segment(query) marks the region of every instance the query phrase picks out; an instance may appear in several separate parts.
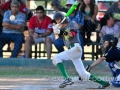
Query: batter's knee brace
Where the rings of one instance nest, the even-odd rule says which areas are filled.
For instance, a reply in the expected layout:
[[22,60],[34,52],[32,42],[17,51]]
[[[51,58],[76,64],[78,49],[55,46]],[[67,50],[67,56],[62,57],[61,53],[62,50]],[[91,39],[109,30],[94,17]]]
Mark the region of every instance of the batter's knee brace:
[[61,58],[57,55],[54,56],[52,61],[55,66],[59,63],[62,62]]

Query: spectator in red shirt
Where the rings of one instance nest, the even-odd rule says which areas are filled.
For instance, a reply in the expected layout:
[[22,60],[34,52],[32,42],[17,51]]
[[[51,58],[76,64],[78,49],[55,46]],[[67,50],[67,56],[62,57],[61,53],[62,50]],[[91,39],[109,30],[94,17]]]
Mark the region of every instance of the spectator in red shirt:
[[42,6],[38,6],[36,9],[36,15],[31,18],[30,17],[29,26],[29,36],[26,37],[25,46],[25,56],[26,58],[30,58],[30,56],[31,48],[32,44],[36,44],[44,42],[46,46],[47,58],[49,59],[51,58],[52,46],[52,42],[54,39],[54,35],[52,29],[51,18],[45,15],[45,12],[43,7]]
[[[9,0],[11,1],[6,2],[0,6],[0,9],[4,12],[10,10],[10,5],[13,0]],[[23,4],[21,0],[16,0],[20,2],[20,12],[25,13],[23,14],[27,14],[27,9],[25,4],[24,3]]]

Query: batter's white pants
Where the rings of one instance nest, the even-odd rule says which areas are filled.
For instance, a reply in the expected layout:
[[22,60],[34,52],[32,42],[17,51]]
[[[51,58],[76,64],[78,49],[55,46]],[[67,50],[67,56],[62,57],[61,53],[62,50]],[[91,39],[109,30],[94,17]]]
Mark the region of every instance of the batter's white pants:
[[74,44],[75,46],[68,50],[62,52],[58,54],[53,57],[53,64],[56,65],[64,60],[72,60],[73,63],[77,71],[81,78],[86,79],[84,80],[88,80],[91,74],[85,70],[83,63],[81,59],[82,53],[82,49],[79,43],[76,43]]

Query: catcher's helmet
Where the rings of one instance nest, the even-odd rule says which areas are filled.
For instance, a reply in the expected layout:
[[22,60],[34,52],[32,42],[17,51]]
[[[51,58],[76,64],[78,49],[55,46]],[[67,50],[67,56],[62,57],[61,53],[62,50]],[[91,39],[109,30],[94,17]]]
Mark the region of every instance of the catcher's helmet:
[[[65,14],[67,13],[61,12],[56,12],[53,17],[53,20],[59,19],[60,17],[61,21],[66,17]],[[68,23],[68,19],[67,18],[62,22],[64,23]]]
[[[107,34],[102,37],[100,42],[103,53],[107,52],[111,47],[116,47],[117,43],[118,43],[118,39],[115,37],[113,37],[115,36],[111,34]],[[109,45],[105,48],[104,47],[104,42],[107,41],[108,41]]]

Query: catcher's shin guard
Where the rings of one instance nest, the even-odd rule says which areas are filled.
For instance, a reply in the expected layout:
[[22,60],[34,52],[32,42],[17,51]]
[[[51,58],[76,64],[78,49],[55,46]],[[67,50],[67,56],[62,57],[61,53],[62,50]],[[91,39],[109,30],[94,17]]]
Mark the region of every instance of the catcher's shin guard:
[[112,85],[116,87],[120,87],[120,74],[114,78],[112,82],[111,80]]
[[120,73],[120,68],[115,62],[112,62],[108,63],[108,65],[112,73],[113,77],[115,77],[119,75]]

